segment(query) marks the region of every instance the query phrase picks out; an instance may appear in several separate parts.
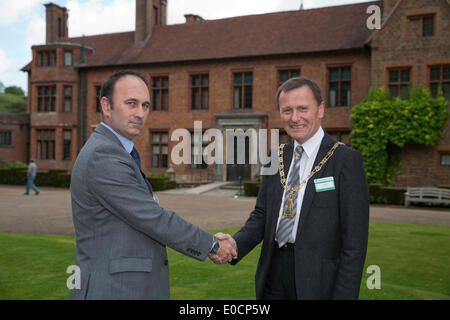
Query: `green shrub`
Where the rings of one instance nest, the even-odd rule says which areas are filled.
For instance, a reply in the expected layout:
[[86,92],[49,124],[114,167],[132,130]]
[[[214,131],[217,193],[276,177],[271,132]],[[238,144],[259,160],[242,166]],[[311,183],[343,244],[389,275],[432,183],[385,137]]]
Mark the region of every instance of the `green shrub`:
[[162,191],[176,188],[176,181],[172,181],[170,176],[166,174],[158,173],[154,174],[150,174],[146,175],[146,176],[152,187],[153,191]]
[[27,164],[24,163],[20,161],[8,161],[0,159],[0,168],[6,168],[4,169],[13,168],[26,168],[28,167]]
[[[70,180],[71,176],[66,171],[62,170],[51,170],[47,172],[37,172],[35,183],[38,186],[65,188],[69,188],[70,184]],[[0,169],[0,184],[15,185],[25,185],[27,181],[27,168],[10,168],[8,169]]]
[[259,191],[260,186],[260,182],[258,181],[247,181],[243,183],[244,185],[244,192],[245,196],[257,196]]
[[406,188],[388,187],[384,187],[378,184],[369,184],[370,203],[377,204],[383,204],[404,205],[404,193],[406,192]]

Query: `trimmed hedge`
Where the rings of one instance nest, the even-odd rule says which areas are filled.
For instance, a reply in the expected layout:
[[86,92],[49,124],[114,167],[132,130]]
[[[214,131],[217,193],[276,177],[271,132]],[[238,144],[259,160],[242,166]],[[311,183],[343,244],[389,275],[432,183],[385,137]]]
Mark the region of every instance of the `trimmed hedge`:
[[176,181],[171,180],[170,176],[165,174],[148,174],[146,176],[152,187],[153,191],[161,191],[171,189],[175,189],[176,187]]
[[[37,172],[35,183],[38,186],[64,188],[69,188],[70,184],[70,174],[63,170],[51,170],[47,172]],[[26,185],[27,179],[27,168],[11,168],[9,169],[0,169],[0,184],[17,185]]]
[[[36,176],[35,183],[38,187],[46,187],[69,188],[70,186],[71,176],[66,170],[50,170],[47,172],[38,171]],[[0,169],[0,184],[13,185],[21,185],[25,186],[27,181],[27,168],[13,168],[3,169]],[[151,174],[146,176],[150,182],[154,191],[161,191],[176,188],[176,182],[171,180],[169,175],[161,174]]]
[[[404,205],[404,193],[407,191],[406,188],[384,187],[378,184],[369,184],[370,203],[375,204],[385,204]],[[244,190],[245,196],[257,196],[260,186],[260,181],[249,181],[244,183]]]
[[259,191],[260,186],[260,182],[258,181],[247,181],[243,183],[244,187],[244,192],[245,196],[257,196]]

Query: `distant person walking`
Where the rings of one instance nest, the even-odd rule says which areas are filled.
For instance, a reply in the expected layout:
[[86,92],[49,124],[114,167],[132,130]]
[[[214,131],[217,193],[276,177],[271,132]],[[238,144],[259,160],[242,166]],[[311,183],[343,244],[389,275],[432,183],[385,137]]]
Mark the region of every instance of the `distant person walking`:
[[31,159],[28,167],[27,174],[27,178],[26,193],[23,195],[29,195],[30,188],[31,188],[35,191],[35,195],[37,195],[40,193],[38,189],[34,183],[34,180],[36,176],[37,170],[37,166],[34,161],[35,160]]

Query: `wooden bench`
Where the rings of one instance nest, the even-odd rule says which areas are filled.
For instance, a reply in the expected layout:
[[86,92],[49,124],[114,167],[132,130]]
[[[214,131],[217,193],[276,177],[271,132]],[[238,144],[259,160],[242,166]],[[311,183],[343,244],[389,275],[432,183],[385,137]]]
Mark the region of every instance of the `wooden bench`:
[[442,204],[450,204],[450,189],[436,188],[430,188],[407,188],[407,192],[405,194],[405,207],[408,207],[411,202],[433,203]]

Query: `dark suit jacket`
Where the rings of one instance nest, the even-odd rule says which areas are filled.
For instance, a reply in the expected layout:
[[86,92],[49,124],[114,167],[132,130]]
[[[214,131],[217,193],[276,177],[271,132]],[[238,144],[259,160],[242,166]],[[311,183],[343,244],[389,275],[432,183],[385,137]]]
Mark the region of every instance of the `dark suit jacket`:
[[[357,299],[358,297],[368,238],[369,208],[368,186],[363,166],[363,160],[360,153],[346,146],[341,145],[335,150],[334,154],[323,167],[308,181],[301,211],[295,245],[295,276],[297,296],[300,299]],[[259,243],[264,240],[255,278],[256,294],[257,299],[261,299],[273,254],[276,229],[283,192],[279,172],[273,175],[263,177],[255,207],[243,228],[234,235],[238,248],[238,258],[231,262],[236,264]],[[313,168],[320,162],[336,141],[325,133],[318,152]],[[315,192],[314,179],[334,176],[335,190]],[[287,177],[293,153],[294,141],[285,146],[284,153],[285,178]]]
[[73,169],[71,182],[72,210],[76,236],[76,264],[81,268],[81,288],[72,290],[71,299],[169,299],[169,269],[167,257],[166,245],[181,253],[199,260],[204,260],[210,251],[213,241],[213,236],[184,220],[174,212],[160,207],[153,199],[150,185],[146,183],[136,163],[114,134],[103,125],[99,125],[80,152]]

